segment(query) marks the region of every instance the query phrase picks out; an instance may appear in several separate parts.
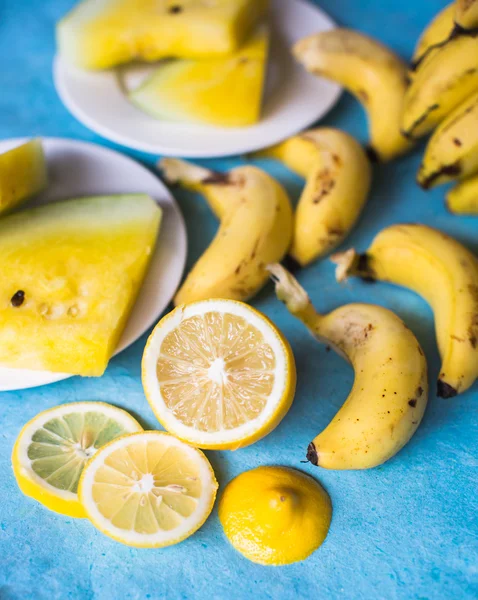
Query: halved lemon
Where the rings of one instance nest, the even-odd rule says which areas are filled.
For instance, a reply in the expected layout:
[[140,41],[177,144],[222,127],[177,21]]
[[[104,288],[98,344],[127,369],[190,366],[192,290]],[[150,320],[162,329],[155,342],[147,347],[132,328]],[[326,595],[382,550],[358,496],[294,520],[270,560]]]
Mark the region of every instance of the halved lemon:
[[219,504],[219,517],[225,533],[232,545],[248,559],[261,565],[284,565],[304,560],[323,543],[329,530],[332,514],[332,506],[328,494],[318,482],[307,474],[288,467],[272,466],[264,466],[242,473],[230,482],[225,489]]
[[212,299],[178,307],[159,322],[147,342],[142,361],[142,378],[145,394],[158,419],[166,429],[181,439],[197,447],[209,449],[236,449],[255,442],[273,430],[287,413],[294,397],[296,378],[294,358],[287,340],[269,319],[249,305],[232,300]]
[[175,544],[194,533],[205,521],[212,510],[218,486],[211,465],[201,451],[191,447],[165,432],[148,431],[121,437],[103,447],[89,462],[83,472],[79,486],[79,497],[91,522],[106,535],[124,544],[139,547],[161,547]]
[[14,474],[22,492],[38,501],[53,511],[73,517],[86,517],[86,513],[78,499],[77,492],[79,479],[86,462],[102,446],[117,437],[129,433],[142,431],[140,424],[126,411],[105,403],[89,401],[61,405],[40,413],[25,425],[19,434],[12,453],[12,462]]

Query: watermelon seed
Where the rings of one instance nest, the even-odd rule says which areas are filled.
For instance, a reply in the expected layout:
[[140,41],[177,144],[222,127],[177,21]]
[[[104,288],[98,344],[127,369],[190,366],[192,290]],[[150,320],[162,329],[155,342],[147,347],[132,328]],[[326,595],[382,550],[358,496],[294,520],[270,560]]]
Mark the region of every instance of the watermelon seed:
[[19,290],[12,296],[11,301],[11,303],[13,307],[20,307],[23,303],[25,299],[25,292],[21,290]]

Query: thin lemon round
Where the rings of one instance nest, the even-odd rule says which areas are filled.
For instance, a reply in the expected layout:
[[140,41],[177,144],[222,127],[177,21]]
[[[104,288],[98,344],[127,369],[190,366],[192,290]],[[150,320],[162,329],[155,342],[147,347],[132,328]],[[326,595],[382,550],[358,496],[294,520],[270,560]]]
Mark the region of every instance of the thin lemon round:
[[12,455],[13,471],[20,489],[24,494],[33,498],[51,510],[71,517],[84,518],[86,514],[77,496],[78,482],[84,466],[90,457],[102,446],[117,437],[129,433],[142,431],[140,424],[125,411],[114,406],[101,402],[88,401],[66,404],[41,412],[24,426],[15,443]]
[[205,521],[212,510],[218,485],[211,466],[204,454],[165,432],[147,431],[121,437],[103,447],[87,464],[80,479],[79,497],[91,522],[104,534],[126,545],[145,548],[156,548],[176,544],[193,534]]
[[332,508],[328,494],[316,480],[302,472],[286,467],[260,467],[241,474],[228,484],[219,503],[219,517],[225,533],[232,545],[247,558],[252,561],[264,565],[284,565],[304,560],[324,542],[330,527]]
[[157,418],[166,429],[181,439],[197,447],[208,449],[237,449],[257,441],[275,428],[290,408],[295,393],[296,373],[293,355],[287,340],[267,317],[245,303],[222,299],[212,299],[178,307],[162,319],[156,326],[146,344],[142,364],[142,378],[145,394]]

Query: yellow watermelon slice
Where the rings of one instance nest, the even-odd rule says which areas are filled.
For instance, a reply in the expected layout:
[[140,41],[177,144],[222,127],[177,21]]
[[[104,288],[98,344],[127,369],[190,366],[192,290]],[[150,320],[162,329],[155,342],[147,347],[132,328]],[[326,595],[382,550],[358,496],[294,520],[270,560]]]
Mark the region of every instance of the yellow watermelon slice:
[[93,376],[102,375],[117,344],[144,277],[155,243],[161,219],[161,210],[148,195],[121,195],[77,199],[48,205],[18,213],[0,220],[0,366]]
[[34,139],[0,155],[0,214],[8,211],[34,195],[42,191],[47,186],[47,169],[41,141]]
[[173,121],[205,123],[225,127],[247,126],[258,121],[260,115],[269,44],[269,28],[263,24],[241,49],[228,57],[203,60],[173,60],[159,66],[149,78],[136,90],[130,94],[131,101],[144,111],[155,117]]
[[268,0],[83,0],[57,25],[57,40],[60,54],[71,63],[85,69],[105,69],[137,59],[152,61],[167,57],[194,58],[222,55],[235,51],[244,41],[268,9]]

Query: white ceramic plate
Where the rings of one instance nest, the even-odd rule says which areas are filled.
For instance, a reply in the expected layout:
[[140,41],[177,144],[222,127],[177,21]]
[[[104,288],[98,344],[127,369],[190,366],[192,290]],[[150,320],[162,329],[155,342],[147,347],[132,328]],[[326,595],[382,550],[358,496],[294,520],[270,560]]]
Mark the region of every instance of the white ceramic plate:
[[[181,279],[185,264],[187,249],[186,229],[181,213],[174,199],[162,182],[150,171],[131,159],[111,150],[92,144],[67,139],[45,138],[43,142],[49,169],[50,184],[45,192],[30,202],[29,206],[42,204],[75,197],[124,193],[146,193],[156,200],[163,210],[163,219],[157,245],[149,269],[135,305],[119,343],[116,353],[122,351],[135,341],[156,322],[172,298]],[[72,375],[37,371],[0,368],[0,391],[9,391],[39,386],[65,379]],[[18,145],[25,140],[0,140],[0,153]]]
[[68,65],[57,56],[54,62],[54,79],[57,90],[63,102],[75,117],[88,127],[106,138],[134,149],[164,155],[190,157],[215,157],[246,153],[271,145],[309,126],[326,114],[336,102],[341,91],[338,85],[308,74],[293,58],[290,52],[291,46],[302,37],[334,27],[333,21],[319,8],[302,0],[272,0],[273,37],[265,95],[263,117],[258,124],[244,128],[218,128],[210,126],[175,123],[157,120],[142,112],[129,102],[121,88],[137,85],[152,67],[145,67],[103,72],[85,72]]

